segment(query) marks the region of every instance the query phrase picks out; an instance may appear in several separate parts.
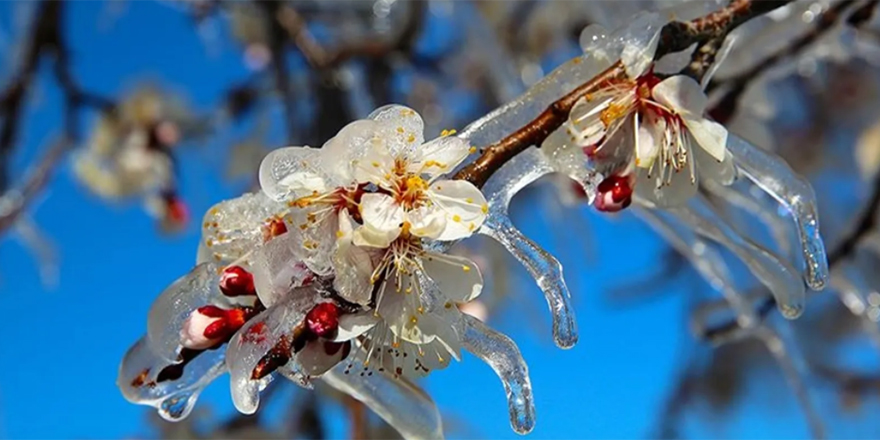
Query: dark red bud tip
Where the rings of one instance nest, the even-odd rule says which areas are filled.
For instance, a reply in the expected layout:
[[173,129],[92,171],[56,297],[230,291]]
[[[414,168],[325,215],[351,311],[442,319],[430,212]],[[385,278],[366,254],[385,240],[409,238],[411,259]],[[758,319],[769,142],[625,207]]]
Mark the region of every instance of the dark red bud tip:
[[175,197],[170,199],[167,203],[168,208],[167,213],[168,218],[174,225],[182,225],[187,223],[189,219],[189,210],[186,204],[179,198]]
[[220,289],[223,294],[230,297],[243,296],[252,296],[256,295],[254,280],[252,274],[240,266],[232,266],[225,269],[221,277],[219,284]]
[[309,330],[315,335],[319,337],[332,337],[338,329],[338,321],[339,315],[338,308],[333,302],[327,302],[316,305],[306,316],[306,323]]
[[604,212],[617,212],[628,207],[631,203],[632,199],[633,188],[630,177],[625,176],[613,175],[604,179],[598,186],[598,192],[594,204],[597,209]]

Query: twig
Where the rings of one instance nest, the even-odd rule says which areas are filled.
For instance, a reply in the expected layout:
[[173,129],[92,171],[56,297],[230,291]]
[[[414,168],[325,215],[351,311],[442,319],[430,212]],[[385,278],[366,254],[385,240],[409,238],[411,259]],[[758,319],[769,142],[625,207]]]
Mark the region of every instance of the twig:
[[[454,178],[467,180],[479,187],[483,185],[493,173],[508,161],[532,145],[540,145],[547,137],[564,123],[574,105],[581,97],[598,90],[612,82],[625,78],[625,71],[622,63],[618,61],[603,72],[553,103],[537,117],[527,124],[498,142],[485,148],[479,158],[458,172]],[[654,57],[655,60],[669,53],[685,50],[693,44],[715,39],[722,39],[735,28],[746,21],[789,3],[792,0],[776,1],[735,0],[720,10],[688,22],[672,22],[662,27],[658,47]]]

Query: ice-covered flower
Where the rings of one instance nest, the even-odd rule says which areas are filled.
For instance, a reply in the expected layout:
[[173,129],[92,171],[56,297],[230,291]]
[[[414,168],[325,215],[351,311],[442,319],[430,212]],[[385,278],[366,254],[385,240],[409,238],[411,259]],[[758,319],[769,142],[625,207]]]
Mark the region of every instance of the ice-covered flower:
[[[620,58],[626,73],[625,77],[611,81],[600,89],[583,97],[575,104],[562,128],[553,134],[545,144],[548,156],[578,162],[577,155],[564,150],[580,150],[592,166],[610,180],[598,189],[595,206],[602,211],[617,211],[629,205],[633,194],[645,204],[661,207],[679,206],[696,193],[698,179],[707,178],[729,183],[734,173],[733,159],[726,147],[728,134],[724,126],[705,117],[708,100],[701,87],[693,78],[683,75],[674,75],[663,78],[654,73],[652,59],[656,44],[656,35],[643,41],[631,40],[624,46]],[[581,167],[585,160],[579,160]]]

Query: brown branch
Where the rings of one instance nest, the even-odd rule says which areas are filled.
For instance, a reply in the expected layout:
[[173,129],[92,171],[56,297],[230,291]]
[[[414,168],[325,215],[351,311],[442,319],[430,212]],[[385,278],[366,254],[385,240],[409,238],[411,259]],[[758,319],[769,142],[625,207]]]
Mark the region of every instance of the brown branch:
[[368,438],[369,428],[366,409],[363,403],[354,398],[349,396],[344,396],[344,406],[348,409],[350,416],[351,433],[350,438],[354,440],[364,440]]
[[[820,14],[813,29],[796,39],[790,44],[757,63],[751,68],[730,78],[710,82],[707,87],[708,93],[722,86],[726,88],[722,96],[709,111],[713,118],[722,123],[730,119],[737,111],[740,99],[750,83],[783,60],[796,55],[811,45],[833,28],[845,14],[846,10],[854,4],[855,0],[842,0]],[[857,28],[868,22],[872,18],[879,0],[870,0],[853,12],[847,20],[848,24]]]
[[[483,185],[493,173],[508,161],[532,145],[540,145],[547,137],[564,123],[575,103],[584,96],[598,90],[612,82],[626,77],[622,63],[618,62],[553,103],[535,119],[498,142],[485,148],[479,158],[458,172],[454,178],[467,180],[479,187]],[[658,47],[654,57],[655,60],[669,53],[685,50],[692,45],[714,39],[721,39],[738,26],[748,20],[791,2],[791,0],[775,1],[735,0],[720,10],[688,22],[672,22],[662,27]]]
[[711,67],[715,62],[717,55],[723,44],[724,38],[713,38],[699,44],[692,55],[691,61],[686,68],[681,71],[680,74],[690,76],[698,82],[701,82],[703,78]]

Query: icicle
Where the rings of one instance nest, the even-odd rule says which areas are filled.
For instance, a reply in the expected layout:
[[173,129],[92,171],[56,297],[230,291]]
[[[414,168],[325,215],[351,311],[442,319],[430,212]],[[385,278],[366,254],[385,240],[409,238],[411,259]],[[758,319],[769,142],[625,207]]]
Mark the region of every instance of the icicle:
[[[810,374],[810,368],[792,333],[791,323],[786,321],[775,318],[775,322],[766,323],[758,328],[757,335],[765,344],[767,348],[779,364],[781,369],[805,414],[812,436],[817,439],[827,438],[824,423],[818,413],[816,406],[822,400],[817,396],[811,395],[815,388],[809,386],[805,383]],[[773,316],[769,320],[774,321]]]
[[157,355],[172,363],[177,363],[180,334],[183,324],[193,311],[202,306],[210,304],[223,296],[219,289],[220,265],[212,262],[201,264],[192,269],[189,273],[175,281],[161,293],[153,303],[148,314],[147,331],[147,341],[152,351]]
[[423,390],[405,379],[395,379],[384,371],[374,370],[368,375],[347,374],[346,370],[351,364],[356,372],[365,368],[359,360],[353,363],[345,362],[341,363],[321,377],[325,382],[334,388],[357,399],[363,403],[398,431],[406,439],[440,439],[444,438],[441,417],[435,404]]
[[484,192],[487,196],[489,207],[489,216],[479,232],[494,239],[506,248],[529,272],[543,292],[553,317],[553,333],[556,344],[562,348],[571,348],[577,341],[578,337],[573,308],[570,302],[570,294],[563,278],[561,264],[551,255],[516,229],[507,214],[509,203],[513,196],[522,188],[552,171],[544,156],[534,148],[530,148],[504,166],[488,181]]
[[816,198],[812,187],[803,177],[795,173],[781,158],[754,146],[730,133],[727,147],[733,155],[740,172],[789,210],[796,225],[804,259],[806,263],[805,283],[813,290],[822,290],[830,276],[824,244],[819,234],[819,223]]
[[721,292],[736,314],[737,322],[742,328],[751,328],[757,320],[751,305],[743,293],[737,290],[722,256],[714,249],[690,230],[684,228],[662,215],[657,211],[646,209],[637,209],[636,213],[650,225],[671,245],[681,254],[685,256],[705,281],[717,291]]
[[789,232],[777,211],[776,206],[770,207],[763,203],[766,200],[757,200],[750,190],[759,189],[750,184],[745,187],[739,185],[727,186],[721,185],[710,179],[706,179],[700,183],[710,192],[722,200],[752,215],[765,225],[779,248],[781,254],[792,257],[792,247]]
[[731,250],[770,291],[776,299],[781,313],[788,319],[794,319],[803,312],[805,297],[805,289],[794,268],[771,252],[750,240],[742,236],[726,222],[700,194],[690,200],[687,208],[673,208],[668,211],[687,224],[695,228],[698,233],[707,237]]
[[468,315],[464,315],[466,329],[463,340],[466,349],[489,365],[496,373],[502,381],[508,400],[511,426],[518,434],[527,434],[533,429],[535,422],[535,411],[528,369],[515,343],[508,337],[488,327],[480,321]]
[[161,418],[170,421],[178,421],[184,418],[190,413],[196,402],[201,391],[211,382],[226,371],[223,350],[209,350],[201,353],[181,369],[178,377],[159,380],[160,373],[167,367],[173,368],[177,367],[160,358],[150,350],[145,337],[131,347],[123,359],[118,372],[117,384],[126,400],[133,403],[156,407]]

